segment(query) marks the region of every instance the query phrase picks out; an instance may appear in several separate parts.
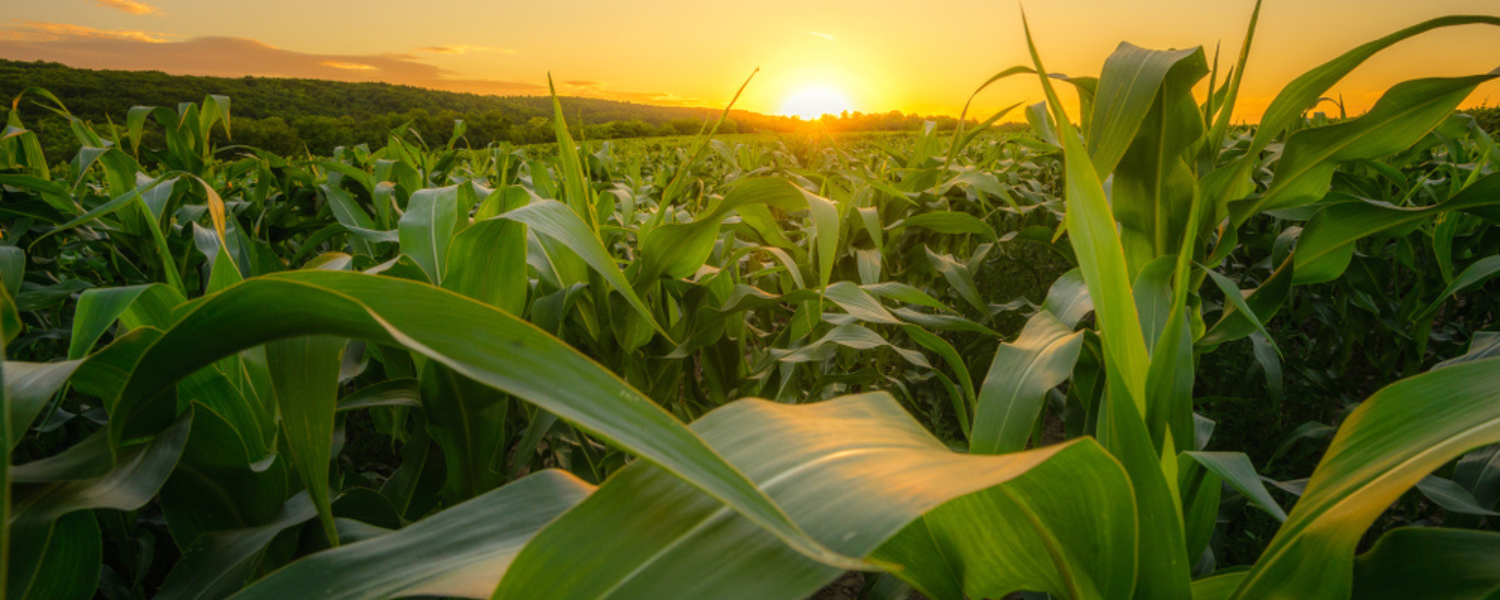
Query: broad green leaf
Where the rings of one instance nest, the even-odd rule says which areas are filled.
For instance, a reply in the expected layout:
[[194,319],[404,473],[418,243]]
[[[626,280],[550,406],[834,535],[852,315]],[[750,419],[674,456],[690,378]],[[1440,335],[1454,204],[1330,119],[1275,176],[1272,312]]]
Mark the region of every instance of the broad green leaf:
[[[73,512],[94,509],[136,510],[150,501],[175,466],[191,428],[191,412],[163,430],[149,443],[139,445],[120,454],[114,467],[102,476],[86,479],[14,485],[14,503],[9,524],[10,548],[6,597],[19,600],[29,599],[31,589],[46,589],[47,583],[64,574],[47,572],[42,569],[52,563],[44,559],[55,541],[60,549],[82,548],[77,539],[53,537],[60,520]],[[107,453],[109,448],[101,445],[101,451]]]
[[89,353],[111,324],[119,320],[123,329],[121,333],[138,326],[166,327],[170,324],[171,309],[187,300],[171,288],[160,284],[143,285],[112,288],[96,288],[87,290],[80,295],[74,319],[68,355],[70,359],[81,359]]
[[1184,452],[1179,455],[1179,460],[1192,460],[1209,470],[1238,491],[1255,505],[1280,521],[1285,521],[1287,515],[1267,492],[1249,459],[1245,454],[1237,452]]
[[1433,475],[1429,475],[1418,482],[1415,486],[1418,492],[1448,513],[1452,514],[1496,517],[1500,517],[1500,514],[1479,505],[1478,500],[1466,489],[1454,481]]
[[882,282],[860,286],[863,290],[876,297],[894,300],[899,302],[924,306],[951,313],[955,311],[920,289],[904,283],[896,282]]
[[546,470],[447,509],[392,533],[307,556],[254,583],[233,597],[237,600],[290,600],[298,598],[316,598],[332,600],[373,600],[409,596],[487,597],[529,540],[556,518],[586,498],[593,487],[561,471]]
[[1071,375],[1081,347],[1082,332],[1075,332],[1061,323],[1049,312],[1044,310],[1029,319],[1017,339],[999,346],[979,393],[973,432],[970,438],[970,451],[976,454],[1003,454],[1024,449],[1043,405],[1047,391],[1063,382]]
[[225,417],[200,404],[194,407],[194,423],[181,458],[159,493],[161,511],[173,540],[179,549],[186,549],[203,535],[255,526],[268,521],[281,510],[295,477],[285,459],[265,461],[253,454],[243,437]]
[[665,337],[670,337],[657,321],[651,310],[630,285],[617,263],[596,236],[588,230],[588,226],[565,205],[554,201],[544,200],[505,213],[499,217],[528,225],[531,229],[561,243],[578,256],[606,281],[648,322]]
[[990,311],[988,306],[980,295],[973,275],[965,264],[954,259],[951,255],[935,253],[924,247],[928,259],[933,268],[939,271],[960,296],[978,311],[982,315],[988,315]]
[[[172,421],[176,406],[170,392],[173,383],[218,358],[277,339],[313,335],[338,335],[409,348],[472,379],[536,404],[667,469],[720,498],[810,556],[850,568],[863,563],[837,556],[814,543],[739,473],[662,408],[586,357],[534,326],[491,306],[424,284],[348,272],[295,271],[254,278],[197,302],[141,357],[139,364],[154,367],[135,371],[111,407],[111,440],[126,440],[160,430]],[[254,327],[234,327],[234,323],[254,323]]]
[[1500,26],[1500,17],[1489,16],[1455,15],[1431,19],[1403,29],[1355,48],[1303,74],[1284,87],[1268,107],[1262,117],[1248,156],[1255,156],[1298,119],[1332,87],[1345,76],[1374,55],[1399,42],[1435,29],[1472,24]]
[[1088,289],[1081,272],[1076,268],[1064,273],[1053,282],[1043,303],[1043,309],[1051,313],[1067,327],[1072,328],[1088,314],[1094,310],[1093,302],[1089,295]]
[[837,304],[852,316],[862,321],[881,324],[900,324],[900,322],[871,295],[857,285],[850,282],[837,282],[828,286],[823,294],[825,298]]
[[1266,211],[1300,206],[1317,201],[1327,193],[1335,169],[1340,163],[1363,159],[1377,159],[1410,147],[1448,117],[1457,106],[1480,84],[1500,76],[1496,74],[1469,77],[1412,80],[1394,86],[1363,116],[1346,122],[1295,132],[1288,140],[1269,189],[1257,199],[1235,208],[1235,225],[1241,224],[1251,215]]
[[779,361],[789,363],[799,363],[826,360],[832,356],[839,346],[856,350],[870,350],[882,347],[888,348],[912,365],[931,370],[931,366],[922,353],[893,344],[887,339],[874,331],[853,323],[839,325],[831,329],[817,340],[794,350],[772,348],[772,353]]
[[412,193],[406,211],[401,217],[398,228],[402,253],[412,258],[427,273],[429,280],[441,284],[444,279],[448,265],[449,249],[454,237],[467,225],[467,213],[461,211],[458,185],[449,187],[424,189]]
[[1345,421],[1307,485],[1307,489],[1263,555],[1239,587],[1234,598],[1272,598],[1294,596],[1301,598],[1340,598],[1349,596],[1353,549],[1370,524],[1398,498],[1436,468],[1475,447],[1500,441],[1500,386],[1496,386],[1500,362],[1487,360],[1463,364],[1398,381],[1368,398]]
[[491,464],[503,464],[503,456],[508,446],[506,423],[509,399],[502,393],[441,364],[428,363],[421,372],[421,397],[428,419],[428,431],[442,450],[448,475],[444,489],[445,495],[457,498],[472,498],[502,485],[505,480],[501,472],[491,468]]
[[266,345],[267,361],[281,419],[280,424],[288,454],[318,510],[325,534],[330,544],[338,545],[337,531],[334,525],[329,486],[329,466],[332,459],[330,442],[334,434],[334,416],[338,395],[339,373],[345,346],[345,339],[328,336],[308,336],[273,341]]
[[891,227],[915,227],[929,230],[939,233],[950,235],[972,234],[979,235],[987,241],[994,242],[999,240],[993,228],[983,221],[967,213],[948,211],[921,212]]
[[1299,284],[1329,282],[1342,274],[1352,259],[1355,242],[1362,238],[1422,221],[1433,216],[1455,210],[1475,213],[1492,220],[1500,217],[1494,208],[1500,205],[1500,173],[1484,176],[1448,199],[1430,206],[1418,208],[1404,208],[1376,202],[1355,202],[1335,204],[1323,209],[1308,223],[1299,240],[1294,256],[1294,282]]
[[477,222],[454,237],[448,250],[448,271],[443,287],[498,307],[513,315],[522,316],[525,312],[530,284],[527,275],[527,226],[523,223],[501,219],[490,219]]
[[[1146,381],[1150,363],[1133,295],[1126,260],[1114,218],[1099,177],[1067,117],[1048,77],[1039,77],[1055,117],[1057,132],[1065,152],[1066,224],[1095,312],[1103,345],[1109,393],[1102,418],[1100,439],[1126,470],[1135,489],[1140,529],[1153,534],[1140,536],[1139,554],[1142,558],[1137,573],[1136,596],[1185,600],[1188,596],[1188,564],[1182,542],[1183,526],[1178,496],[1163,473],[1164,460],[1157,454],[1143,419],[1147,413]],[[1028,47],[1038,73],[1047,73],[1026,25]]]
[[[1173,91],[1188,92],[1193,83],[1207,74],[1206,60],[1201,48],[1169,51],[1148,50],[1123,41],[1106,60],[1100,75],[1087,135],[1087,149],[1100,179],[1111,173],[1137,137],[1137,131],[1149,124],[1148,116],[1154,105],[1159,108],[1158,96],[1171,76],[1180,89],[1167,88],[1169,99]],[[1158,145],[1168,148],[1162,154],[1174,158],[1192,139],[1180,140],[1176,143],[1160,139],[1160,132],[1153,132],[1144,139],[1155,138]],[[1184,130],[1174,126],[1185,124],[1179,121],[1164,122],[1158,118],[1155,124],[1169,134],[1183,135],[1189,138],[1197,137],[1191,129]],[[1201,132],[1202,126],[1199,120],[1197,129]],[[1188,107],[1193,108],[1190,95]]]
[[282,510],[266,523],[251,527],[206,534],[183,548],[183,556],[168,574],[157,593],[156,600],[217,600],[229,597],[240,590],[255,574],[256,569],[268,546],[276,537],[289,529],[299,526],[317,517],[317,510],[309,496],[304,493],[287,500]]
[[1495,597],[1500,591],[1500,534],[1486,531],[1408,527],[1402,527],[1382,535],[1372,549],[1355,560],[1352,598],[1359,600],[1401,600],[1420,597],[1459,600],[1478,600]]
[[1476,261],[1463,270],[1439,295],[1428,307],[1415,315],[1412,320],[1417,322],[1423,321],[1435,315],[1445,302],[1454,295],[1459,292],[1477,285],[1500,274],[1500,256],[1489,256]]
[[26,255],[24,250],[15,246],[0,246],[0,281],[3,285],[6,292],[13,298],[19,293],[26,268]]
[[[973,597],[997,597],[1015,589],[1046,589],[1062,596],[1075,589],[1082,598],[1127,596],[1132,578],[1133,527],[1128,503],[1110,501],[1127,486],[1123,473],[1092,441],[1082,441],[1011,455],[981,456],[953,453],[933,438],[889,396],[879,392],[805,405],[789,405],[742,399],[715,410],[691,425],[728,459],[739,466],[814,536],[844,553],[899,559],[909,550],[903,530],[926,513],[938,523],[960,569],[922,572],[924,582],[937,575],[976,591]],[[595,494],[547,528],[524,549],[493,596],[501,599],[692,598],[801,600],[841,575],[840,570],[806,559],[731,510],[649,464],[633,464],[605,483]],[[994,508],[978,515],[986,525],[955,531],[943,528],[961,514],[981,507]],[[1057,519],[1062,505],[1091,507],[1066,519]],[[908,577],[918,565],[907,564],[898,574]],[[954,573],[968,571],[964,580],[954,581]],[[989,591],[1007,585],[1018,586],[998,593]],[[730,550],[739,560],[723,560]]]
[[65,384],[83,362],[78,360],[47,363],[7,362],[3,364],[4,396],[9,439],[5,447],[7,455],[21,440],[46,405]]
[[766,177],[750,179],[737,184],[723,199],[689,223],[667,223],[654,228],[642,239],[640,247],[640,265],[634,279],[638,285],[644,285],[664,275],[675,278],[691,277],[709,258],[723,220],[732,212],[759,206],[772,206],[788,211],[809,209],[817,235],[816,246],[821,284],[826,284],[837,248],[839,220],[837,211],[830,201],[811,193],[784,179]]

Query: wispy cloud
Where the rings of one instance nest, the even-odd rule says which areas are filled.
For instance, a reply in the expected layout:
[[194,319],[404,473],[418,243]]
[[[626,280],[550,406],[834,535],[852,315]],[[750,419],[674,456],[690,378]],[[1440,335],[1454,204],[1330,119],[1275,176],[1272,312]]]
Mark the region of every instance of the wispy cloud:
[[[469,77],[424,61],[415,54],[338,55],[306,53],[272,46],[256,40],[226,37],[204,37],[184,39],[168,34],[141,31],[107,30],[65,24],[12,21],[9,27],[0,27],[0,57],[21,61],[39,60],[54,61],[80,68],[134,70],[158,70],[172,74],[229,77],[253,76],[382,82],[451,91],[499,95],[542,95],[548,91],[543,83]],[[576,95],[653,104],[695,106],[703,103],[697,99],[680,97],[671,93],[617,91],[596,80],[579,79],[564,81]]]
[[74,40],[125,40],[155,44],[166,43],[174,36],[166,34],[136,30],[107,30],[77,25],[20,20],[12,19],[10,27],[0,28],[0,42],[44,43]]
[[368,64],[336,61],[323,61],[321,65],[338,69],[349,70],[370,71],[379,70],[379,68]]
[[829,41],[837,41],[834,35],[830,34],[811,31],[803,31],[807,34],[825,39]]
[[502,54],[516,54],[516,50],[505,48],[498,48],[485,46],[469,45],[446,45],[429,46],[416,49],[420,52],[436,54],[463,54],[471,52],[490,52]]
[[94,0],[98,5],[135,15],[148,15],[161,14],[161,11],[156,7],[142,2],[138,2],[134,0]]

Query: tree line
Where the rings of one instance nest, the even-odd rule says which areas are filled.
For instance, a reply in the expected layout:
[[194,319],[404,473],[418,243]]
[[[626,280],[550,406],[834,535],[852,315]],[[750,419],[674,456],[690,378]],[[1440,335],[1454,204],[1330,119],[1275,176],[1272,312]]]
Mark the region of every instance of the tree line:
[[[0,92],[12,98],[25,89],[36,86],[53,92],[72,115],[108,129],[110,125],[124,127],[124,116],[132,106],[174,106],[213,94],[231,97],[232,142],[286,155],[329,154],[334,147],[360,144],[383,145],[392,129],[407,125],[430,143],[445,143],[460,119],[466,126],[461,144],[479,148],[499,141],[520,145],[552,141],[552,98],[544,96],[487,96],[380,83],[356,83],[301,79],[250,77],[232,78],[170,75],[162,72],[76,69],[58,63],[0,60]],[[583,139],[613,139],[696,134],[720,115],[721,108],[662,106],[583,97],[562,97],[561,102],[570,127]],[[71,157],[78,149],[66,119],[33,96],[17,105],[24,123],[38,133],[48,157]],[[886,113],[849,113],[821,118],[818,123],[834,131],[895,131],[920,129],[929,119],[950,130],[957,121],[951,117],[927,117],[894,111]],[[733,110],[720,132],[792,132],[808,124],[798,119]]]

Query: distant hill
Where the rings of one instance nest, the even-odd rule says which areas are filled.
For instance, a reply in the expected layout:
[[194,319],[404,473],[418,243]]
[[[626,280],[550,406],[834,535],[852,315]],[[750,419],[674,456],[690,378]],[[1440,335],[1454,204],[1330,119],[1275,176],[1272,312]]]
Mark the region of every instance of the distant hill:
[[[230,96],[234,142],[284,154],[327,153],[337,145],[382,144],[387,131],[407,121],[432,144],[446,142],[456,119],[466,121],[466,141],[475,148],[499,141],[521,144],[551,141],[551,97],[523,96],[487,96],[380,83],[355,83],[318,80],[252,77],[232,78],[170,75],[162,72],[76,69],[59,63],[0,60],[0,98],[12,98],[28,87],[41,87],[55,94],[75,116],[97,123],[123,123],[126,112],[133,106],[174,106],[182,102],[197,102],[211,94]],[[660,106],[582,97],[562,97],[561,102],[570,127],[594,139],[696,133],[706,119],[717,119],[721,109]],[[65,160],[77,149],[62,119],[26,100],[20,108],[24,123],[41,134],[50,160]],[[825,120],[832,128],[845,131],[918,129],[926,118],[894,112]],[[729,132],[790,132],[801,125],[800,120],[735,110],[726,126]],[[942,124],[951,127],[953,119],[942,117]]]

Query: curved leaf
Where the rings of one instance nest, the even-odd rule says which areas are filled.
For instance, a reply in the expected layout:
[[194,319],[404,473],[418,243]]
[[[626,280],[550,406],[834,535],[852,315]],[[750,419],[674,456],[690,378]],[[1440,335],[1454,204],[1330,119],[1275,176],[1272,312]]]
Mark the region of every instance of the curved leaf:
[[287,600],[295,598],[318,598],[332,600],[371,600],[407,596],[486,598],[527,542],[556,517],[575,506],[593,491],[593,487],[561,471],[546,470],[442,511],[391,533],[308,556],[258,581],[232,597],[238,600]]
[[1237,591],[1234,598],[1275,598],[1293,594],[1299,598],[1340,598],[1349,596],[1353,549],[1370,524],[1399,497],[1436,468],[1475,447],[1500,441],[1500,360],[1486,360],[1463,364],[1402,380],[1373,394],[1345,420],[1289,517]]
[[672,471],[731,504],[800,550],[827,562],[853,567],[863,564],[832,554],[811,541],[740,474],[667,412],[600,366],[533,325],[489,305],[425,284],[348,272],[297,271],[253,278],[195,303],[137,362],[148,367],[134,371],[110,409],[111,438],[117,442],[157,431],[171,422],[176,409],[171,384],[218,358],[277,339],[313,335],[336,335],[407,347],[471,379],[536,404]]
[[[975,540],[989,555],[956,555],[955,560],[1000,559],[994,577],[1056,591],[1081,590],[1080,597],[1118,598],[1128,594],[1132,580],[1134,527],[1129,504],[1115,501],[1128,485],[1118,466],[1093,442],[1083,441],[1016,454],[985,457],[953,453],[933,438],[887,394],[873,393],[805,405],[787,405],[742,399],[713,411],[691,426],[753,479],[814,536],[845,554],[903,558],[905,538],[896,534],[926,512],[950,511],[948,501],[970,495],[983,497],[950,510],[954,514],[999,501],[1003,507],[982,517],[999,525]],[[522,552],[493,596],[500,599],[702,598],[760,600],[801,600],[839,576],[840,570],[808,560],[718,502],[652,466],[638,463],[621,471],[584,502],[543,531]],[[1059,520],[1042,505],[1088,506],[1090,510]],[[917,565],[908,564],[899,574],[907,577]],[[988,547],[989,534],[1005,542]],[[1024,507],[1044,509],[1028,515]],[[973,597],[1001,597],[987,592]]]

